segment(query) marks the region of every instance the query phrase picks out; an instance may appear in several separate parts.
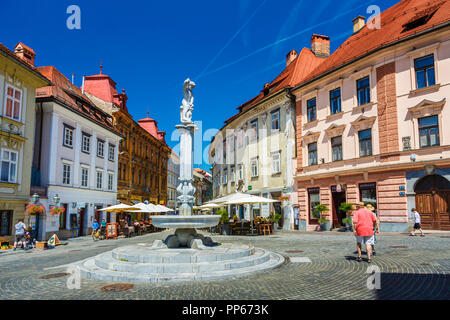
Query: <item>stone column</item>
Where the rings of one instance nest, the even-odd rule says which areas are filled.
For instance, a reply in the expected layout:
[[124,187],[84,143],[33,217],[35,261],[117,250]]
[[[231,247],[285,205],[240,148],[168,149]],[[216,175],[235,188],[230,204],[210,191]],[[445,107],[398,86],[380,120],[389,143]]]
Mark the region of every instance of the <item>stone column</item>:
[[194,133],[197,128],[194,123],[188,123],[176,126],[180,133],[180,183],[177,188],[177,198],[180,203],[180,207],[179,216],[191,216],[195,199],[194,195],[195,191],[195,188],[192,183],[193,177],[193,139]]

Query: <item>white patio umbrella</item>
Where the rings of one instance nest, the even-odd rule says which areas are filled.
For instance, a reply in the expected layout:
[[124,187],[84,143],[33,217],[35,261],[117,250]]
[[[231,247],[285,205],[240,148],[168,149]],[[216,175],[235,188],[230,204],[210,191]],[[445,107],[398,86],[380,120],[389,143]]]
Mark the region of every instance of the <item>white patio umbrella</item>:
[[221,207],[223,207],[223,205],[221,205],[214,203],[207,203],[197,207],[199,209],[213,209]]
[[148,204],[142,203],[138,203],[133,206],[133,210],[125,210],[128,212],[134,212],[149,213],[153,213],[160,212],[158,208],[154,205],[150,203]]
[[166,212],[170,212],[174,211],[174,210],[164,206],[160,205],[159,205],[154,206],[158,209],[156,210],[160,210],[157,212],[162,212],[162,213]]
[[251,216],[250,214],[251,219],[251,223],[252,235],[253,233],[253,204],[262,203],[269,203],[280,202],[279,200],[275,200],[249,194],[241,193],[235,193],[228,196],[226,196],[227,200],[221,204],[232,205],[248,204],[252,207],[250,208]]
[[114,212],[120,212],[130,210],[128,211],[132,211],[139,210],[133,206],[124,204],[121,203],[121,204],[110,206],[105,208],[99,209],[99,211]]

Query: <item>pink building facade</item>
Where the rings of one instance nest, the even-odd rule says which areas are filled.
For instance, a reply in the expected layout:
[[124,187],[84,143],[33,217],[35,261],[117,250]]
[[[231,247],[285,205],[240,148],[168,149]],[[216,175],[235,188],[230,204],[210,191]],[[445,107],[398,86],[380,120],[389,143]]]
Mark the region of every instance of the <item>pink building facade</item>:
[[450,230],[449,206],[450,202],[450,129],[445,122],[450,120],[450,109],[448,102],[450,95],[450,35],[449,18],[450,2],[413,0],[400,2],[380,15],[380,29],[368,27],[360,17],[354,20],[354,34],[346,41],[312,73],[309,78],[292,89],[296,102],[297,165],[296,180],[299,211],[298,215],[300,230],[317,230],[319,226],[317,217],[313,213],[314,205],[325,204],[329,210],[322,215],[328,220],[328,228],[341,227],[346,214],[338,209],[342,202],[355,203],[360,201],[373,204],[379,216],[381,232],[406,232],[412,228],[411,209],[416,207],[422,216],[422,224],[425,229]]

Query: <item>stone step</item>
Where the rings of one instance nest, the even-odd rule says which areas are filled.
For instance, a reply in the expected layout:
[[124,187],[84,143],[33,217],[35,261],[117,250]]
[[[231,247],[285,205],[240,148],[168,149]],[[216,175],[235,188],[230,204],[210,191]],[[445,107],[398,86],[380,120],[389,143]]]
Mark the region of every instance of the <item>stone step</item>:
[[197,273],[180,273],[160,274],[156,273],[152,274],[144,274],[128,272],[121,272],[103,269],[95,265],[95,262],[93,258],[87,259],[79,265],[81,274],[84,278],[115,282],[142,282],[146,283],[153,282],[174,282],[183,281],[206,280],[210,280],[248,275],[259,271],[271,269],[277,267],[285,261],[284,257],[278,254],[270,252],[263,252],[269,254],[269,259],[263,263],[242,268],[217,271],[208,271]]
[[222,248],[218,248],[211,250],[204,250],[200,251],[193,249],[156,249],[149,247],[142,247],[138,248],[134,247],[125,247],[114,249],[112,253],[113,258],[117,260],[130,262],[151,263],[168,264],[177,263],[187,263],[208,262],[232,260],[252,255],[255,250],[253,246],[243,245],[232,247],[225,246]]
[[110,252],[104,253],[94,257],[95,265],[101,268],[116,271],[124,272],[147,273],[147,274],[156,273],[164,274],[171,273],[192,273],[238,269],[262,263],[270,259],[270,255],[261,249],[255,249],[253,255],[241,257],[235,259],[222,261],[208,261],[188,263],[172,263],[168,264],[160,263],[146,263],[122,261],[114,259]]

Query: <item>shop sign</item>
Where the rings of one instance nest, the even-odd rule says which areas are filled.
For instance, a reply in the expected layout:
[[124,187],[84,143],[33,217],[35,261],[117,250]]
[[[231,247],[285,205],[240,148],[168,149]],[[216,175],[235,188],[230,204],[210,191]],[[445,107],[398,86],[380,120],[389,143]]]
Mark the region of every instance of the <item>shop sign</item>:
[[77,202],[76,205],[77,210],[78,209],[85,208],[85,206],[86,206],[84,202]]

